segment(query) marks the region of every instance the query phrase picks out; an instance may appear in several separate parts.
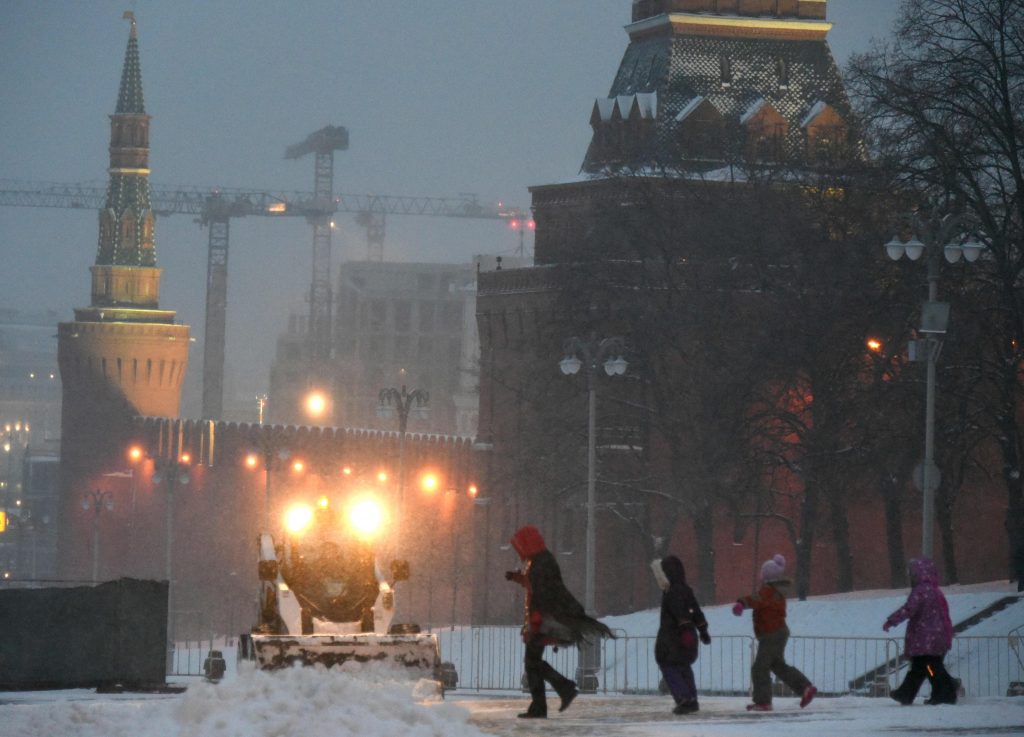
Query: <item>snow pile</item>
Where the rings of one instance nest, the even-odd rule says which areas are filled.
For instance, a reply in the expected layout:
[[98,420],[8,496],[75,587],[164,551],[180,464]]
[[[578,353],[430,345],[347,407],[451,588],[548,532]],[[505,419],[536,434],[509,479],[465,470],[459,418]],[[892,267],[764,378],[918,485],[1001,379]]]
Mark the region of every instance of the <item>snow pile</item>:
[[219,684],[198,683],[190,686],[184,695],[167,697],[124,697],[114,701],[85,696],[80,700],[22,704],[4,709],[3,737],[24,737],[39,735],[74,735],[78,737],[199,737],[216,734],[220,737],[281,737],[298,734],[314,734],[318,737],[393,737],[398,734],[413,737],[482,737],[483,733],[468,722],[468,711],[449,702],[417,702],[418,682],[399,679],[386,669],[362,668],[357,676],[343,668],[327,670],[316,666],[268,673],[245,665],[236,676]]

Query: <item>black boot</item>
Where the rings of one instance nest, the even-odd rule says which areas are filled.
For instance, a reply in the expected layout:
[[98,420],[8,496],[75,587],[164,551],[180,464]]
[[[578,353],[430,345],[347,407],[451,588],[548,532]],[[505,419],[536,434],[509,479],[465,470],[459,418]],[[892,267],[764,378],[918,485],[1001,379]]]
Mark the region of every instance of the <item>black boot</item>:
[[561,700],[559,712],[564,712],[570,705],[579,693],[575,682],[565,678],[556,690]]
[[699,711],[699,705],[697,699],[678,702],[672,713],[678,715],[693,713]]
[[912,705],[915,696],[910,696],[906,691],[899,689],[895,689],[890,692],[890,698],[905,706]]
[[532,701],[526,712],[518,714],[518,718],[531,719],[537,718],[542,719],[547,717],[546,709],[546,705],[538,707],[535,702]]
[[536,718],[547,718],[547,708],[545,692],[545,686],[543,678],[539,673],[527,673],[527,679],[530,690],[531,698],[531,702],[526,712],[518,714],[519,718],[531,719]]

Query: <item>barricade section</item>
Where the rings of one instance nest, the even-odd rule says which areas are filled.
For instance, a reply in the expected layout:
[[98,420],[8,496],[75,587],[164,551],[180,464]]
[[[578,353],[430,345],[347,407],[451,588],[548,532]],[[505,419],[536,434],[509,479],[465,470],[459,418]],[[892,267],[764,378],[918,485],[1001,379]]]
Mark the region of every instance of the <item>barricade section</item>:
[[[824,696],[855,695],[884,697],[901,682],[909,662],[902,656],[902,643],[894,638],[791,637],[786,650],[786,661],[803,671]],[[523,647],[519,627],[469,626],[438,629],[442,660],[453,664],[459,676],[459,690],[522,690]],[[1004,696],[1024,679],[1024,665],[1013,647],[1019,646],[1020,637],[960,637],[956,637],[946,660],[948,671],[961,681],[964,694],[969,697]],[[661,674],[654,660],[654,636],[631,636],[618,630],[616,639],[602,642],[598,692],[635,694],[659,692]],[[694,670],[699,692],[710,695],[745,695],[751,691],[750,669],[756,650],[756,641],[750,636],[715,636],[710,646],[701,645]],[[579,660],[576,648],[559,648],[556,652],[549,648],[545,658],[560,672],[572,678]],[[780,683],[774,689],[778,696],[794,696]]]

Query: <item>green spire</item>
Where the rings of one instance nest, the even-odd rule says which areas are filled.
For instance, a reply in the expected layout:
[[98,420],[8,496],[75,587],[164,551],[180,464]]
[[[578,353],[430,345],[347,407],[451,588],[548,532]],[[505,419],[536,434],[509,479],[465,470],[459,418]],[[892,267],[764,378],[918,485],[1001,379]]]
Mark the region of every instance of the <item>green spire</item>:
[[124,17],[131,21],[131,29],[126,51],[119,92],[116,113],[134,113],[145,114],[138,47],[136,22],[132,11],[126,11]]
[[133,13],[126,11],[124,17],[131,21],[131,30],[124,63],[116,112],[111,117],[111,125],[109,183],[105,207],[100,213],[99,241],[96,262],[96,266],[156,267],[154,222],[148,179],[148,134],[150,117],[144,111],[137,37],[136,23]]

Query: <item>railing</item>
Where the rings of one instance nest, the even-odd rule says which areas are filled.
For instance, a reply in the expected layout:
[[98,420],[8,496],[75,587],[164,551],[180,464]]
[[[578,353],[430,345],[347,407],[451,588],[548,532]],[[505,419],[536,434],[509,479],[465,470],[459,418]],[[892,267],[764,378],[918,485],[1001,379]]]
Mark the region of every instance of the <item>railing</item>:
[[[792,637],[786,647],[786,661],[800,669],[819,689],[822,695],[846,695],[885,696],[902,681],[908,663],[902,656],[903,642],[893,638]],[[442,661],[454,663],[459,679],[457,688],[468,690],[521,690],[523,647],[518,627],[459,627],[438,629]],[[1021,641],[1012,637],[956,637],[944,661],[951,674],[959,679],[967,697],[1005,696],[1011,683],[1024,681],[1024,664],[1013,646]],[[653,655],[655,637],[633,637],[619,630],[617,639],[603,641],[597,690],[608,693],[654,693],[659,691],[661,676]],[[742,695],[750,692],[750,670],[757,644],[751,636],[715,636],[710,646],[701,645],[694,669],[698,690],[708,695]],[[557,652],[548,651],[545,658],[560,672],[572,678],[577,671],[578,657],[576,648],[559,648]],[[780,696],[788,691],[779,683],[775,690]]]
[[203,675],[203,664],[210,650],[215,649],[224,649],[225,638],[215,638],[203,612],[192,610],[177,610],[172,613],[169,623],[169,634],[174,640],[168,656],[167,676],[194,676]]

